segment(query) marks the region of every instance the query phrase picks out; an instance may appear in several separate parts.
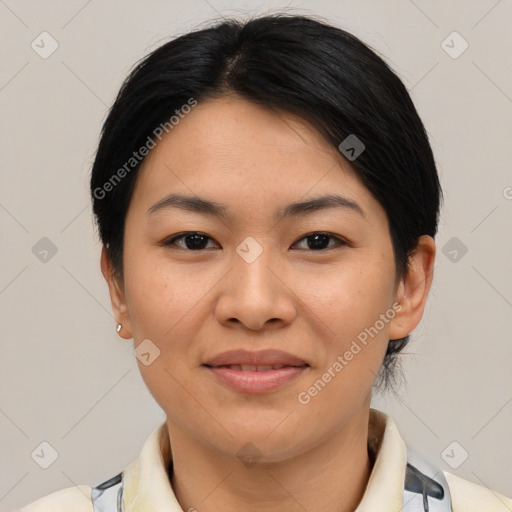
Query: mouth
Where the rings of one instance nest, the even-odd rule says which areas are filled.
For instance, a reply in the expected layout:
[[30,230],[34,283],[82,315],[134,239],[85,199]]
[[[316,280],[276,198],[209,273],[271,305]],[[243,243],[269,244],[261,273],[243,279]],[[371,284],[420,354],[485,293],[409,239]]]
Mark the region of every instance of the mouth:
[[241,371],[265,371],[278,370],[286,366],[297,367],[310,366],[306,361],[290,353],[279,350],[270,349],[254,351],[240,349],[227,351],[203,361],[203,365],[210,367],[229,367]]
[[208,368],[223,368],[241,372],[266,372],[280,370],[284,368],[301,368],[310,367],[306,362],[302,365],[275,364],[263,364],[259,365],[245,364],[230,364],[214,366],[206,364],[204,365]]
[[216,383],[222,386],[238,393],[257,395],[266,394],[279,391],[286,386],[291,384],[303,375],[308,372],[309,364],[305,363],[300,365],[276,364],[225,364],[216,366],[205,364],[203,366],[210,374],[214,378]]
[[278,350],[268,349],[259,351],[239,350],[233,350],[225,352],[205,361],[202,366],[207,370],[217,384],[240,393],[261,394],[274,392],[293,382],[309,370],[310,365],[304,360],[292,354]]

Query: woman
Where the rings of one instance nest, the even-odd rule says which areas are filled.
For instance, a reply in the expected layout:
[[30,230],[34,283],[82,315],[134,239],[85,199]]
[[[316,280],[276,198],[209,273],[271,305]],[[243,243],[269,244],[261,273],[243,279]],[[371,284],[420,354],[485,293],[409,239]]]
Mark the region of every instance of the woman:
[[426,459],[408,451],[391,418],[369,407],[373,386],[392,385],[396,358],[422,317],[433,276],[436,231],[442,194],[432,152],[422,123],[403,84],[378,55],[351,34],[309,17],[278,15],[252,19],[244,24],[233,20],[179,37],[157,49],[138,65],[124,83],[104,125],[90,181],[93,206],[103,247],[100,266],[108,285],[119,336],[133,340],[142,377],[168,419],[149,436],[137,461],[101,485],[72,487],[42,498],[21,510],[132,512],[247,510],[348,512],[429,511],[512,511],[511,499],[438,469]]

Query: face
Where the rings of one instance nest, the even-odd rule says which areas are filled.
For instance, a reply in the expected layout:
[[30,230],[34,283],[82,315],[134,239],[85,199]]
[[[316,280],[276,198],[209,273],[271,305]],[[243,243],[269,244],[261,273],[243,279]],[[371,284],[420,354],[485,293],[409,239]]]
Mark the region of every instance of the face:
[[[341,430],[368,411],[371,389],[383,360],[388,341],[407,335],[420,320],[430,281],[434,242],[427,236],[429,252],[418,251],[417,274],[398,281],[386,212],[360,182],[348,162],[301,118],[272,111],[235,97],[200,102],[145,158],[125,221],[124,284],[110,287],[113,306],[126,338],[134,337],[135,346],[151,355],[137,362],[146,385],[167,416],[170,430],[176,428],[198,441],[233,457],[246,442],[252,442],[272,462],[305,452]],[[223,214],[182,202],[165,200],[172,194],[197,198],[216,204]],[[241,367],[218,369],[219,364],[252,363],[267,363],[255,369],[270,372],[264,377],[241,371]],[[342,200],[319,203],[310,208],[287,208],[289,204],[338,195]],[[214,361],[216,357],[232,349],[249,351],[248,360],[235,357]],[[104,253],[102,262],[105,277],[110,275]],[[270,370],[268,364],[285,364],[282,370]],[[263,359],[251,359],[257,351]]]

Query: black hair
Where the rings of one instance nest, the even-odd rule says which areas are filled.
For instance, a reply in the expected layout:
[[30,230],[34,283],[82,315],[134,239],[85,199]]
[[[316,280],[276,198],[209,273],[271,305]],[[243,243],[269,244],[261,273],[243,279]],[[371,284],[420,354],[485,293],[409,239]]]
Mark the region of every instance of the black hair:
[[[139,148],[147,147],[163,129],[168,132],[173,126],[172,118],[181,118],[184,107],[207,99],[234,94],[263,106],[294,114],[309,122],[337,149],[350,136],[364,144],[364,151],[349,162],[360,180],[387,212],[398,278],[405,276],[410,256],[415,252],[420,235],[436,236],[442,192],[433,155],[425,128],[403,83],[379,55],[354,35],[311,16],[277,13],[241,21],[234,18],[217,21],[210,26],[180,36],[160,46],[138,62],[124,82],[103,126],[90,181],[93,208],[101,240],[105,246],[116,277],[122,281],[124,224],[140,164]],[[397,362],[396,357],[409,341],[409,335],[398,340],[390,340],[378,383],[389,384]]]

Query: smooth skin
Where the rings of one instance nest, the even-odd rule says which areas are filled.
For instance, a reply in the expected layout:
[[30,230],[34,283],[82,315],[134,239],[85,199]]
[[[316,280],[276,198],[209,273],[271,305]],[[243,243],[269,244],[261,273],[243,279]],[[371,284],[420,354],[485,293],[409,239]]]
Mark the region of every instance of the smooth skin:
[[[123,279],[116,279],[104,248],[100,264],[107,283],[116,320],[122,324],[121,337],[134,340],[135,348],[148,337],[161,353],[149,367],[138,361],[140,372],[150,392],[164,411],[175,465],[170,482],[184,511],[193,506],[203,512],[321,510],[325,512],[353,512],[363,495],[373,466],[366,450],[371,390],[382,363],[389,339],[400,339],[411,332],[421,320],[432,280],[436,246],[431,236],[422,236],[404,279],[397,280],[387,215],[382,207],[359,180],[346,159],[303,119],[248,102],[236,95],[202,101],[145,157],[126,218]],[[250,395],[225,387],[202,365],[207,359],[230,349],[270,349],[286,350],[311,365],[297,379],[268,394]],[[398,302],[402,310],[307,404],[299,403],[298,394],[308,390],[365,329],[371,326]],[[276,212],[290,203],[335,193],[358,203],[365,215],[340,206],[275,221]],[[223,204],[230,214],[225,218],[174,208],[161,209],[149,214],[148,209],[171,193],[196,196]],[[254,238],[264,251],[249,264],[235,250],[248,237]],[[236,454],[250,441],[262,456],[253,466],[244,464]],[[208,235],[200,249],[181,237],[166,245],[173,237],[189,231]],[[306,236],[319,232],[332,234],[320,248]]]

